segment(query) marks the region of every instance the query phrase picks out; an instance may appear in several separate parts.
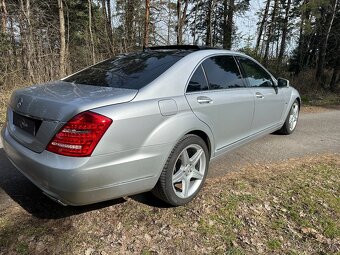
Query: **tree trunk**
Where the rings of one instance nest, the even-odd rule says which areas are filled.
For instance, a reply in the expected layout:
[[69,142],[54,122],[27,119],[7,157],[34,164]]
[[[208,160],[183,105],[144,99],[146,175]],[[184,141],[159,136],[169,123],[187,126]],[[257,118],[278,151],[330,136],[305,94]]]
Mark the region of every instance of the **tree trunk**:
[[280,49],[278,57],[277,70],[279,69],[282,63],[283,56],[285,51],[287,34],[288,30],[289,12],[290,12],[291,0],[288,0],[287,5],[285,11],[285,18],[283,24],[282,34],[281,41]]
[[192,33],[193,41],[193,45],[197,44],[196,43],[196,33],[197,19],[198,9],[201,4],[201,1],[197,1],[196,4],[195,12],[194,17],[194,25]]
[[10,22],[10,27],[9,32],[10,30],[11,45],[13,57],[12,59],[15,70],[17,67],[17,50],[15,37],[15,33],[13,21],[13,17],[11,17],[9,18]]
[[149,23],[150,7],[150,0],[146,0],[145,3],[145,20],[144,33],[143,48],[147,48],[149,43]]
[[24,0],[20,0],[20,20],[19,24],[20,30],[20,35],[22,42],[23,46],[22,47],[22,54],[24,74],[25,78],[26,78],[31,82],[35,81],[34,80],[34,76],[32,63],[33,61],[33,48],[32,50],[33,42],[33,30],[31,22],[30,5],[30,0],[26,0],[24,4]]
[[227,31],[228,15],[228,0],[224,0],[223,3],[223,48],[226,48],[227,42]]
[[305,52],[308,52],[306,40],[305,32],[304,28],[307,21],[309,22],[310,16],[310,12],[311,11],[304,7],[309,3],[309,0],[304,0],[302,6],[301,10],[301,15],[300,19],[301,19],[299,31],[298,47],[297,62],[297,67],[295,70],[294,74],[297,76],[302,70],[304,66]]
[[62,0],[58,0],[59,16],[59,22],[60,42],[59,61],[59,73],[60,77],[61,77],[65,76],[66,72],[65,73],[66,68],[65,61],[66,57],[66,49],[65,30],[65,26],[64,11],[63,2]]
[[[102,11],[102,15],[104,23],[104,29],[105,33],[104,33],[106,36],[105,40],[108,51],[111,51],[111,47],[110,38],[108,27],[108,17],[106,7],[107,1],[105,0],[101,0]],[[99,4],[99,0],[98,0],[98,4]]]
[[340,73],[339,75],[340,67],[340,42],[339,38],[340,30],[340,25],[335,21],[334,25],[336,26],[332,33],[334,35],[338,35],[338,40],[336,40],[336,44],[334,53],[333,53],[335,57],[333,64],[333,71],[331,80],[329,86],[331,91],[336,93],[339,86],[340,80]]
[[[67,35],[66,52],[66,59],[70,59],[70,52],[69,47],[70,49],[70,29],[71,31],[70,24],[70,15],[69,10],[70,12],[69,8],[66,8],[67,25]],[[72,71],[72,66],[68,63],[66,66],[67,70],[66,68],[66,73],[71,73]]]
[[107,24],[108,34],[110,45],[110,52],[113,53],[114,53],[114,44],[113,35],[112,22],[111,5],[111,1],[109,0],[107,0]]
[[90,39],[91,52],[92,62],[94,65],[96,62],[95,55],[95,51],[94,40],[92,30],[92,1],[90,0],[88,0],[88,24]]
[[277,10],[278,0],[274,0],[274,4],[273,9],[271,15],[271,21],[268,30],[266,45],[265,49],[265,53],[263,58],[263,62],[264,66],[267,66],[268,64],[269,50],[270,44],[273,40],[274,29],[276,21],[276,14]]
[[185,0],[183,12],[182,13],[181,7],[182,5],[181,0],[177,0],[177,45],[181,45],[183,41],[183,27],[186,19],[186,15],[188,6],[189,0]]
[[125,21],[126,40],[126,47],[125,51],[129,51],[132,46],[135,46],[134,35],[134,25],[133,27],[134,21],[134,8],[133,1],[131,0],[127,0],[126,6]]
[[[233,25],[234,7],[234,0],[224,0],[224,27],[223,44],[223,48],[227,49],[231,49],[232,45],[232,39]],[[229,5],[228,3],[229,1]]]
[[34,63],[35,60],[34,55],[34,46],[33,29],[31,17],[31,5],[30,1],[32,0],[26,0],[26,13],[28,29],[28,42],[27,46],[28,48],[28,52],[29,62],[28,60],[29,68],[29,72],[30,80],[33,81],[35,80],[33,63]]
[[213,0],[208,0],[208,12],[206,18],[206,24],[207,28],[206,37],[206,46],[211,46],[212,44],[212,18]]
[[213,27],[212,34],[212,45],[210,46],[215,47],[215,44],[216,46],[218,40],[217,35],[217,20],[215,17],[213,20],[212,29]]
[[169,46],[170,42],[170,38],[171,24],[171,0],[168,0],[168,10],[169,14],[168,16],[167,31],[167,43]]
[[180,31],[180,17],[181,13],[180,15],[181,11],[181,0],[177,0],[177,45],[180,45],[181,43],[181,36],[182,38]]
[[258,53],[259,48],[262,36],[266,21],[267,21],[268,11],[269,13],[269,8],[271,0],[267,0],[267,1],[264,12],[260,25],[260,26],[256,43],[255,52]]
[[1,31],[2,33],[6,33],[7,21],[7,16],[8,16],[5,0],[1,0],[0,5],[1,9],[0,7],[1,17]]
[[340,58],[338,55],[337,60],[335,66],[333,67],[333,71],[331,80],[330,85],[330,89],[332,92],[336,92],[338,86],[339,78],[338,80],[340,65]]
[[316,80],[320,82],[324,72],[324,68],[326,53],[328,40],[329,36],[336,12],[338,1],[339,0],[332,0],[331,3],[331,13],[328,13],[328,14],[325,21],[325,26],[326,28],[324,33],[322,30],[321,34],[324,35],[322,40],[320,40],[320,44],[318,58],[316,74]]

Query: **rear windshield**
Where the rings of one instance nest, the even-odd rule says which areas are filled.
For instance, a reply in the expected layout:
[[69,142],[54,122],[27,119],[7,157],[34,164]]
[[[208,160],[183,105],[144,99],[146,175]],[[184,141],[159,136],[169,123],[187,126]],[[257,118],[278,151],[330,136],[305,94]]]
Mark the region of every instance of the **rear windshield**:
[[65,79],[64,81],[73,83],[97,86],[132,89],[139,89],[145,86],[157,78],[179,60],[189,53],[188,51],[175,51],[154,51],[120,55],[112,59],[107,60],[98,64],[88,68]]

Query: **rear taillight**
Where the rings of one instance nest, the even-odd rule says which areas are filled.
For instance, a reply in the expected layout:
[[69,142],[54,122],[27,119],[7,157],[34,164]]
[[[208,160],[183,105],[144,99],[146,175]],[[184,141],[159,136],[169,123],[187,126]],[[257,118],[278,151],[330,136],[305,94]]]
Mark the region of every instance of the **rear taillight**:
[[86,111],[77,115],[67,122],[63,127],[53,138],[47,146],[47,150],[51,152],[66,156],[79,157],[83,157],[90,156],[98,143],[112,122],[111,119],[99,114],[90,111]]

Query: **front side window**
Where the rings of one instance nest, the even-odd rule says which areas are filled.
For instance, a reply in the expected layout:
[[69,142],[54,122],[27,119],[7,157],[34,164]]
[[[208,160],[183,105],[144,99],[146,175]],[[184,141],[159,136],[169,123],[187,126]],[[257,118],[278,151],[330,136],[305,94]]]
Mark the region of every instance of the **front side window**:
[[178,61],[191,52],[179,51],[152,51],[150,52],[143,52],[130,54],[126,54],[115,57],[88,68],[65,79],[64,81],[73,83],[97,86],[132,89],[139,89],[147,85],[158,77]]
[[206,73],[209,84],[209,87],[211,90],[222,89],[236,88],[245,87],[243,81],[236,63],[232,56],[216,56],[208,59],[203,62],[203,66]]
[[192,92],[199,91],[208,90],[208,84],[206,79],[201,65],[196,69],[196,70],[191,78],[187,88],[187,92]]
[[273,87],[273,82],[271,77],[263,68],[253,61],[247,58],[243,57],[238,57],[239,62],[243,69],[245,78],[248,82],[250,87]]

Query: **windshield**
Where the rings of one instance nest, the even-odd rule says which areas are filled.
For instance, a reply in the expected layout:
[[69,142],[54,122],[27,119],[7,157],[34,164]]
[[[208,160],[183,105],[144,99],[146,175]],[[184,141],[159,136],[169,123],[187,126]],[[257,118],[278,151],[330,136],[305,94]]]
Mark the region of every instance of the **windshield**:
[[175,51],[157,51],[141,52],[137,53],[120,55],[112,59],[106,60],[96,65],[90,67],[63,80],[65,81],[74,83],[97,86],[131,89],[139,89],[147,85],[158,77],[184,56],[190,53],[189,51]]

